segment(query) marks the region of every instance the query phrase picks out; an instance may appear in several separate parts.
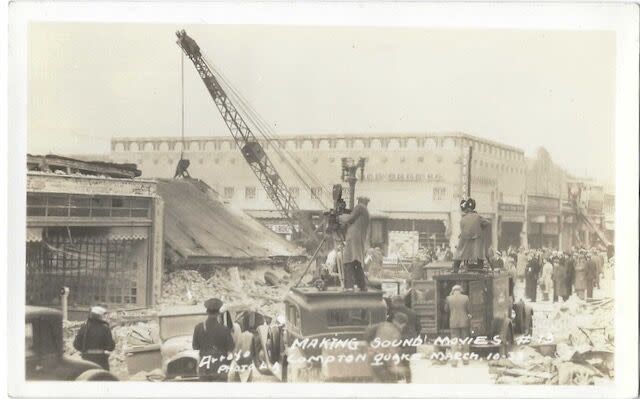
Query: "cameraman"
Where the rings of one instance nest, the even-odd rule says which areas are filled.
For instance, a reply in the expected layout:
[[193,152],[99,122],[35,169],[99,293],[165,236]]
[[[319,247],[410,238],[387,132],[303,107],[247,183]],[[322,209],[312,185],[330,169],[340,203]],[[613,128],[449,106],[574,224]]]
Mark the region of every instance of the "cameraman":
[[363,268],[364,263],[366,240],[369,224],[369,213],[367,207],[369,199],[365,197],[358,197],[358,203],[354,207],[350,214],[339,215],[340,224],[347,228],[345,246],[344,246],[342,258],[344,270],[344,287],[348,290],[353,290],[355,284],[362,291],[366,291],[366,285],[365,276]]

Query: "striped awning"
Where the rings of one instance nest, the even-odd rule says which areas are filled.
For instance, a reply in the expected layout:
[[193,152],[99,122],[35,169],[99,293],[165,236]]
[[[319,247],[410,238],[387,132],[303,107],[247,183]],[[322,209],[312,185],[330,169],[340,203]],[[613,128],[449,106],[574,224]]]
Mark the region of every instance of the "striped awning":
[[29,242],[38,242],[42,241],[42,233],[43,229],[40,227],[28,227],[26,231],[26,241]]
[[131,226],[133,227],[111,227],[107,234],[107,239],[112,240],[143,240],[148,238],[148,227]]

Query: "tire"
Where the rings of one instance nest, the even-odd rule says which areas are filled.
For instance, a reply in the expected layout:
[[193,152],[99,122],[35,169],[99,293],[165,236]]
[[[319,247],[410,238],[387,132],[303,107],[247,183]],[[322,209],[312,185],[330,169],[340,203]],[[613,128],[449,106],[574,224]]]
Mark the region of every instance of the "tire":
[[76,377],[76,381],[119,381],[117,377],[110,373],[110,372],[103,369],[91,369],[85,371]]

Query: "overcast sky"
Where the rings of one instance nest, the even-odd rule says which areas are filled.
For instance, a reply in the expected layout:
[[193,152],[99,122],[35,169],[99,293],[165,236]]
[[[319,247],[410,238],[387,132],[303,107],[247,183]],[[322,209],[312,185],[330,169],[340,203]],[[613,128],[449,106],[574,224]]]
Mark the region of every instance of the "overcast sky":
[[[180,136],[180,50],[175,43],[175,30],[184,28],[199,44],[206,58],[219,68],[277,134],[426,133],[460,131],[522,148],[531,156],[540,145],[546,147],[555,161],[573,173],[607,182],[614,178],[615,36],[609,32],[461,30],[424,30],[420,29],[235,26],[178,26],[143,24],[31,24],[29,38],[28,152],[33,153],[83,154],[108,152],[111,136]],[[229,134],[190,61],[185,59],[185,128],[187,137]]]

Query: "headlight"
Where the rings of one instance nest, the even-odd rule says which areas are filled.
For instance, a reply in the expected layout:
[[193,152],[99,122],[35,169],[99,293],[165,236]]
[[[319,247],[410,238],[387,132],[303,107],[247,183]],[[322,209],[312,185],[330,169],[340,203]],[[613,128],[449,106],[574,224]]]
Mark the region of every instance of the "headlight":
[[186,377],[197,377],[197,369],[198,363],[197,359],[190,357],[183,357],[174,360],[168,363],[166,373],[167,378]]

